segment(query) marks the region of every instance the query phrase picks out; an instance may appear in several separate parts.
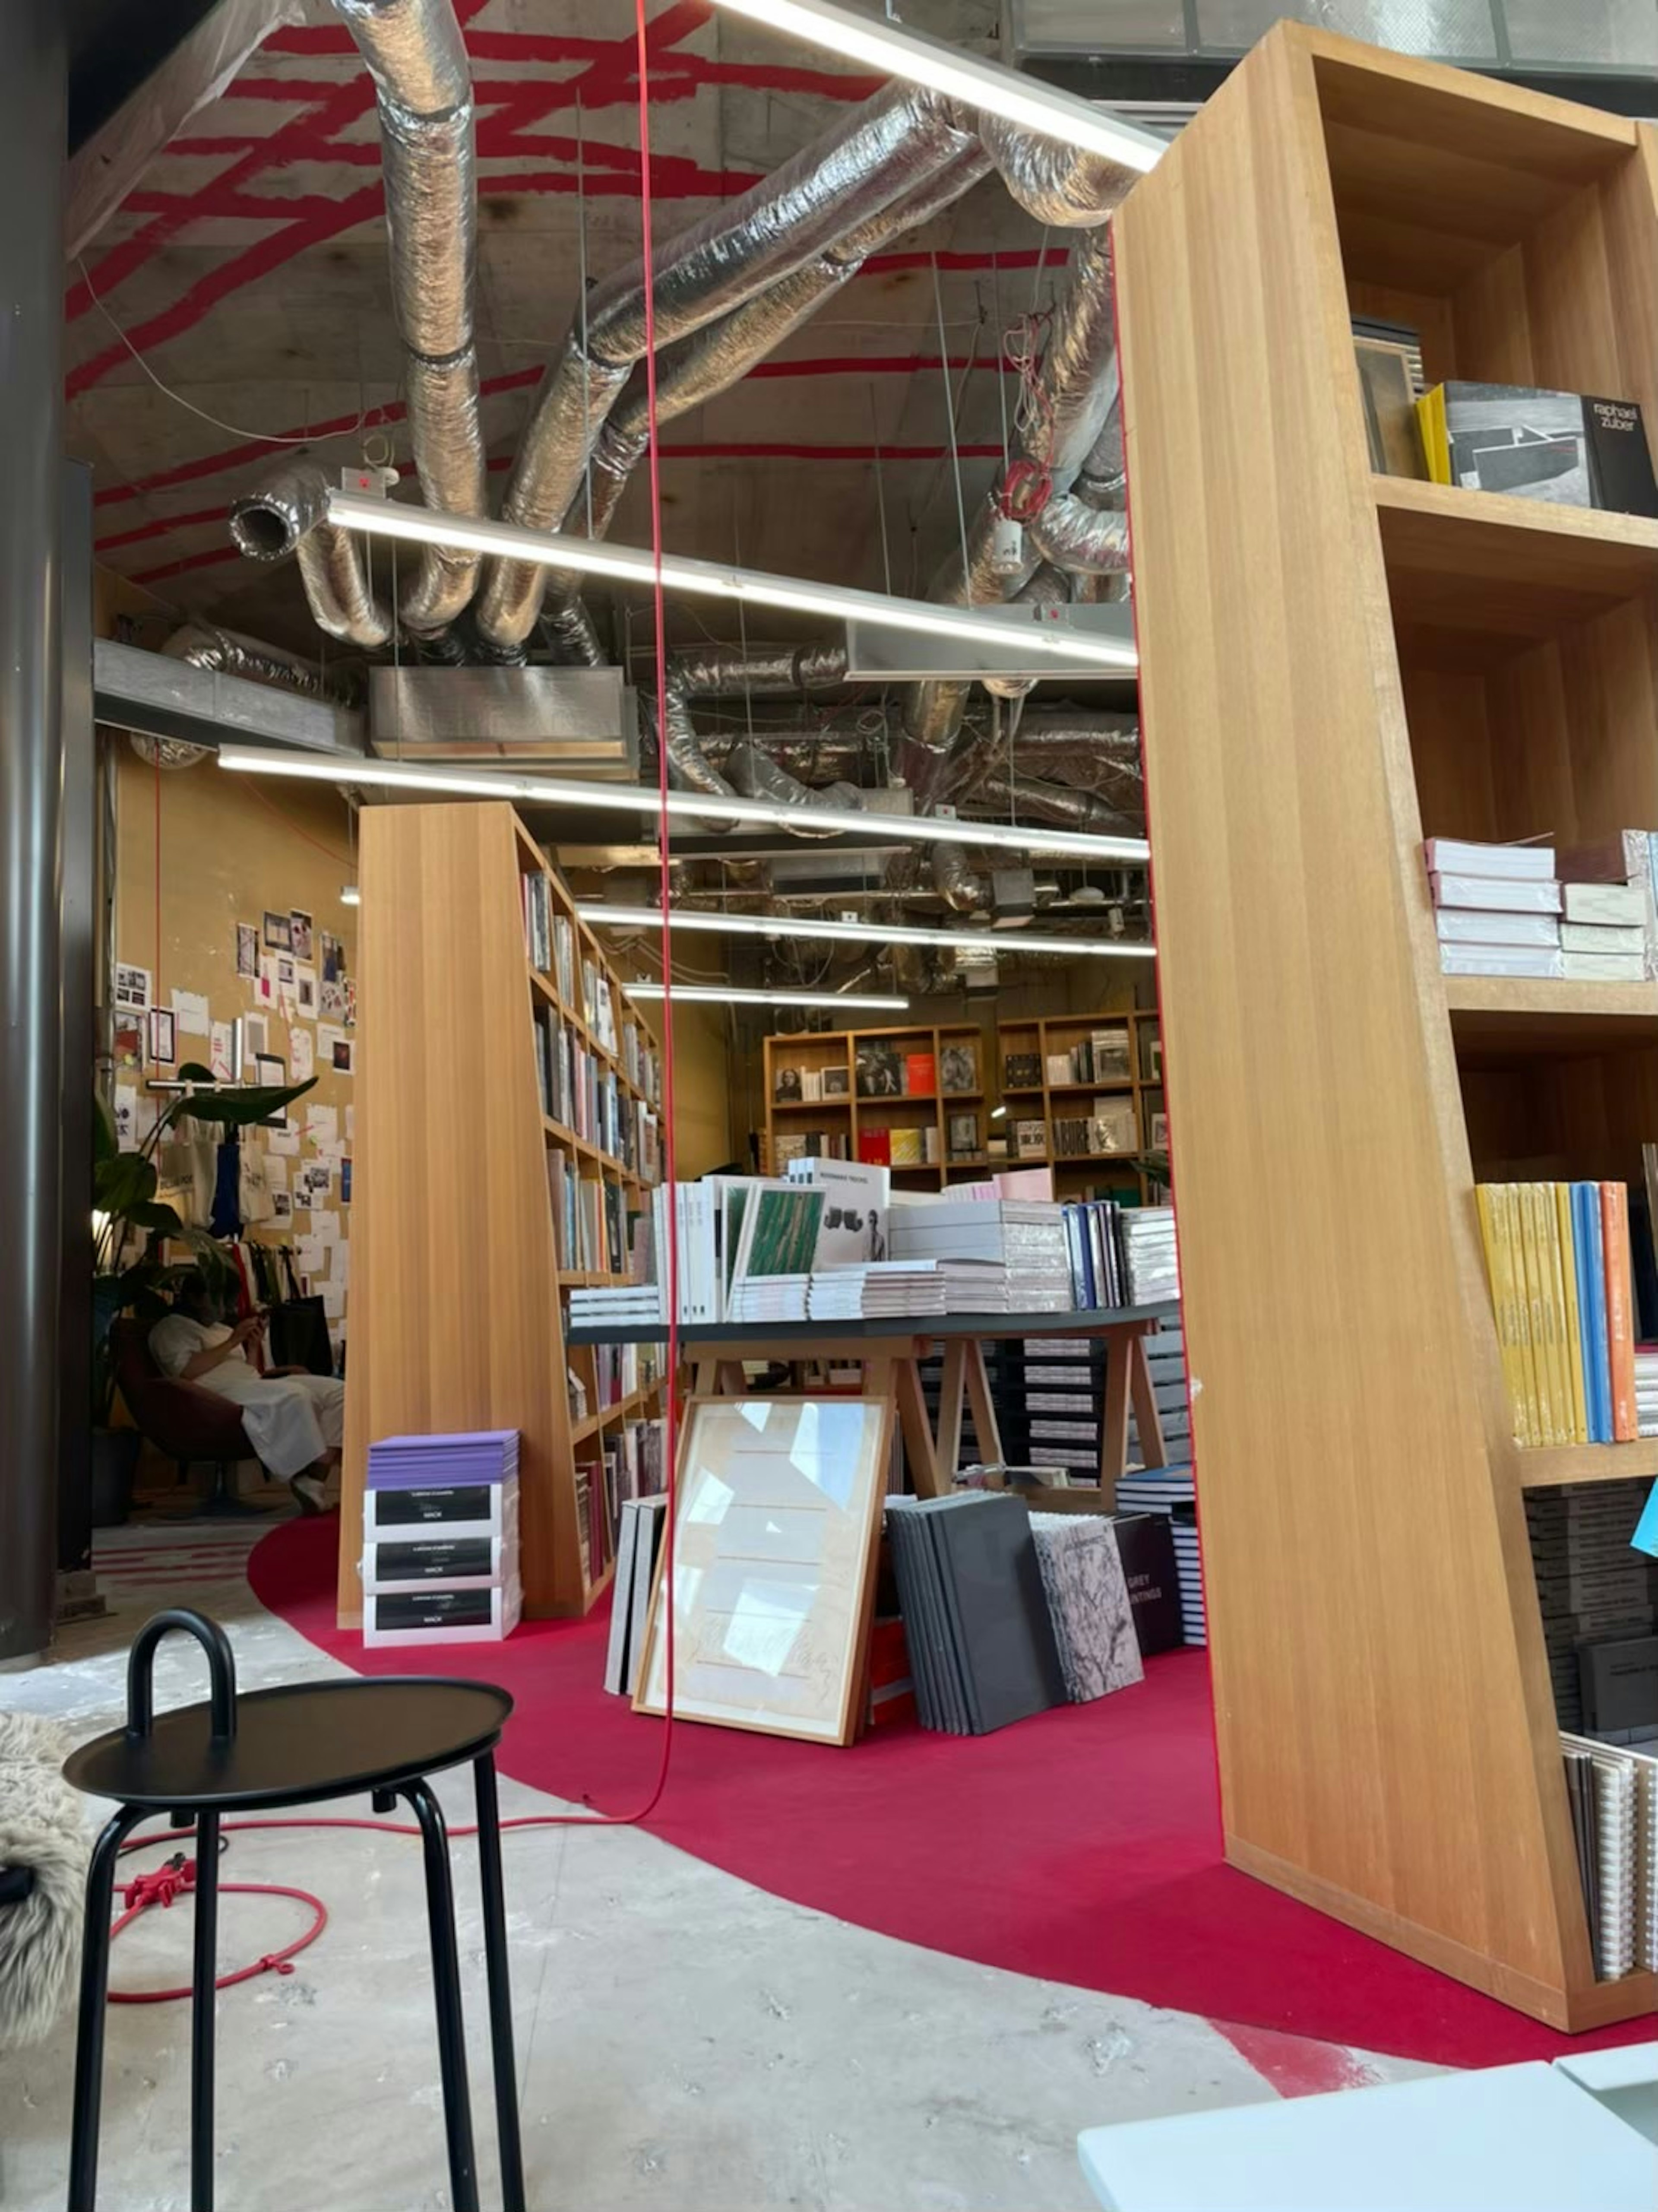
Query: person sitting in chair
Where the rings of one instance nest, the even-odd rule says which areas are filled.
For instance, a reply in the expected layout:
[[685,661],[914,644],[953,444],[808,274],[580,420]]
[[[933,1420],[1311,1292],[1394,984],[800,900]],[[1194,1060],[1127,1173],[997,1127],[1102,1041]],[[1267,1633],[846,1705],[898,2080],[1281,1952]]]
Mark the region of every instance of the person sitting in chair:
[[303,1512],[319,1514],[330,1472],[338,1463],[343,1432],[345,1387],[337,1379],[288,1366],[262,1374],[250,1361],[246,1346],[258,1340],[266,1325],[263,1315],[254,1315],[229,1328],[220,1322],[204,1275],[192,1269],[179,1284],[173,1311],[155,1324],[148,1339],[151,1354],[164,1376],[201,1384],[238,1403],[250,1447],[267,1468],[288,1484]]

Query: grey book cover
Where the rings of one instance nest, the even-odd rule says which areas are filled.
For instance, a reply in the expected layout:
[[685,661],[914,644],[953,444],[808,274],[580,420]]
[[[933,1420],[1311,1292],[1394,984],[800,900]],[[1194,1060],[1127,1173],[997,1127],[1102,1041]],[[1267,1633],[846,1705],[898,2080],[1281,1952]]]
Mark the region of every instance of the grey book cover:
[[987,1733],[1067,1700],[1026,1504],[1006,1494],[980,1493],[956,1510],[937,1510],[932,1517],[944,1567],[945,1595],[957,1630],[970,1711],[976,1733]]

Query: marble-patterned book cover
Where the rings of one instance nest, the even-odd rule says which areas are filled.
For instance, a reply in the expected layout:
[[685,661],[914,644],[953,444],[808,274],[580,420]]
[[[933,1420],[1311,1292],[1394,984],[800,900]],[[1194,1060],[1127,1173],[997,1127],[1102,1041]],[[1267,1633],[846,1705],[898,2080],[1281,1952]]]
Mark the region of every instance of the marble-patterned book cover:
[[1067,1692],[1072,1702],[1087,1702],[1143,1680],[1143,1665],[1114,1530],[1108,1520],[1098,1516],[1033,1512],[1029,1518]]

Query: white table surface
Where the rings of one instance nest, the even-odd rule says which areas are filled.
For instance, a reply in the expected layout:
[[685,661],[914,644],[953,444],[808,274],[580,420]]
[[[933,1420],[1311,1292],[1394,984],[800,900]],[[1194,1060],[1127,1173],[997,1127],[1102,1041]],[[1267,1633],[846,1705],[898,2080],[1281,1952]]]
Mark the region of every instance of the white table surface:
[[1087,2130],[1078,2139],[1083,2172],[1107,2212],[1654,2212],[1658,2203],[1658,2148],[1563,2071],[1541,2062]]

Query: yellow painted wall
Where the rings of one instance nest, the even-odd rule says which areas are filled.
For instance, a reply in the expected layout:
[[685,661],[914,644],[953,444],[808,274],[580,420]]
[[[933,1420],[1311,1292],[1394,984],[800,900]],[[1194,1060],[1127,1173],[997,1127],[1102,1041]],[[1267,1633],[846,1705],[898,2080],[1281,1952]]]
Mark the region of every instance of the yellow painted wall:
[[[676,1169],[681,1181],[695,1178],[729,1162],[747,1158],[745,1138],[733,1135],[733,1065],[728,1044],[729,1012],[721,1006],[695,1002],[676,1006],[673,1016]],[[659,1001],[646,1009],[650,1025],[660,1031],[662,1010]]]
[[[313,934],[326,929],[345,943],[349,973],[355,971],[356,910],[340,902],[341,886],[355,878],[349,810],[339,794],[323,786],[295,785],[269,793],[255,778],[223,774],[212,762],[161,774],[138,758],[125,736],[106,733],[117,760],[116,958],[152,971],[154,1003],[167,1007],[175,988],[206,996],[213,1019],[230,1021],[257,1011],[252,986],[236,974],[237,922],[262,927],[264,913],[301,909],[313,916]],[[313,1104],[336,1107],[342,1139],[355,1081],[319,1066],[317,1087],[295,1112]],[[308,1212],[296,1210],[289,1224],[261,1224],[261,1241],[287,1242],[313,1228]],[[274,1012],[269,1018],[270,1048],[291,1063],[290,1024]],[[178,1059],[209,1060],[209,1039],[179,1033]],[[349,1242],[349,1209],[342,1207],[337,1176],[325,1205],[341,1212],[341,1231]],[[302,1140],[300,1158],[285,1162],[288,1176],[317,1157],[314,1146]],[[158,800],[161,872],[158,939],[156,891]]]

